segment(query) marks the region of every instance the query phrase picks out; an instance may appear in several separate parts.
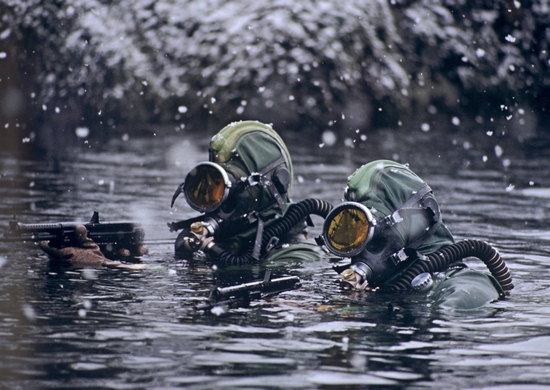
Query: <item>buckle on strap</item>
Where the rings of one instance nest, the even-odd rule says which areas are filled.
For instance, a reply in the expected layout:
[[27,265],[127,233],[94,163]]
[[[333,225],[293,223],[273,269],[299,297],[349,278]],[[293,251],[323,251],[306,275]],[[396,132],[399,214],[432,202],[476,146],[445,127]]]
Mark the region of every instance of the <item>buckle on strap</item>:
[[403,221],[403,218],[400,213],[398,209],[391,214],[385,217],[383,223],[387,226],[385,227],[390,227],[394,225]]
[[398,223],[402,222],[404,218],[413,214],[424,213],[428,209],[435,213],[431,206],[432,206],[431,202],[424,202],[423,199],[433,190],[426,184],[418,190],[414,195],[405,202],[396,210],[391,214],[385,217],[382,222],[386,228],[391,227]]
[[408,259],[410,257],[405,253],[405,248],[403,248],[396,252],[392,255],[388,257],[386,261],[391,262],[391,265],[394,266]]

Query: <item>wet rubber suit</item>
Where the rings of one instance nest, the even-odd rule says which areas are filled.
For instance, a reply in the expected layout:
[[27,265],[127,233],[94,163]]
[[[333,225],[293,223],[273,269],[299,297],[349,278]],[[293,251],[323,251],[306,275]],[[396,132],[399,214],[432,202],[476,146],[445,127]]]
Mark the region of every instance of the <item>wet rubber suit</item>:
[[345,194],[346,202],[335,208],[325,221],[323,232],[325,242],[329,242],[328,248],[343,257],[351,257],[351,266],[341,271],[344,281],[349,281],[352,288],[357,289],[372,288],[383,291],[394,291],[408,289],[427,292],[436,305],[443,308],[460,309],[475,309],[504,296],[502,285],[511,290],[511,277],[500,283],[491,275],[469,269],[459,257],[433,267],[436,271],[425,272],[417,278],[403,282],[403,276],[420,265],[434,263],[434,258],[447,248],[453,249],[457,245],[450,231],[442,222],[438,204],[430,187],[406,166],[389,160],[379,160],[366,164],[358,169],[349,177]]

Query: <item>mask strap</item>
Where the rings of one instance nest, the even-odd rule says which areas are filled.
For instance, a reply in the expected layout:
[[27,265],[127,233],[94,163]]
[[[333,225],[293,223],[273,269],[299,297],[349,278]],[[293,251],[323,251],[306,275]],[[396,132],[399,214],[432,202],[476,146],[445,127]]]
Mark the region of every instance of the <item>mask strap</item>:
[[407,246],[407,248],[415,249],[432,236],[442,223],[437,202],[433,199],[425,197],[433,190],[426,184],[421,188],[398,209],[384,219],[383,223],[388,228],[402,221],[406,217],[416,214],[427,214],[428,218],[434,223],[426,231]]
[[431,198],[422,200],[423,210],[428,213],[433,213],[429,217],[435,221],[423,234],[418,237],[411,243],[406,247],[410,248],[415,249],[425,242],[429,237],[433,235],[438,228],[442,225],[441,217],[437,203],[434,199]]
[[426,184],[421,188],[399,208],[401,209],[410,208],[412,207],[421,201],[428,193],[432,192],[432,190],[428,184]]
[[387,228],[391,227],[400,222],[406,217],[412,214],[424,211],[421,209],[412,206],[418,205],[425,196],[432,191],[430,187],[426,184],[421,188],[410,198],[406,201],[396,210],[391,214],[387,216],[382,220],[382,224]]
[[282,164],[287,163],[286,159],[283,155],[265,167],[261,170],[259,172],[261,175],[260,181],[262,185],[263,185],[268,189],[272,196],[276,201],[280,208],[283,213],[286,211],[286,204],[282,195],[280,194],[272,180],[273,179],[269,180],[265,178],[265,174],[273,170]]
[[269,164],[258,172],[261,174],[265,174],[274,169],[278,166],[282,164],[282,163],[286,163],[286,159],[282,156],[276,160]]
[[[272,180],[266,179],[265,174],[273,170],[281,164],[286,162],[286,158],[282,156],[256,173],[252,173],[249,177],[248,186],[255,185],[259,183],[267,188],[276,201],[283,212],[286,210],[286,204],[283,198],[276,188]],[[256,218],[257,226],[256,233],[252,255],[253,259],[259,260],[261,254],[264,228],[264,223],[260,215],[263,210],[257,210],[249,215],[249,221],[251,222]],[[256,175],[259,176],[257,180],[252,177]]]
[[271,194],[275,199],[283,213],[285,212],[286,208],[286,204],[283,198],[275,186],[275,185],[272,180],[265,179],[261,180],[261,182],[269,191]]
[[258,214],[257,223],[257,227],[255,241],[252,256],[255,260],[259,260],[261,252],[262,247],[261,249],[263,239],[263,235],[264,225],[263,221],[260,217]]

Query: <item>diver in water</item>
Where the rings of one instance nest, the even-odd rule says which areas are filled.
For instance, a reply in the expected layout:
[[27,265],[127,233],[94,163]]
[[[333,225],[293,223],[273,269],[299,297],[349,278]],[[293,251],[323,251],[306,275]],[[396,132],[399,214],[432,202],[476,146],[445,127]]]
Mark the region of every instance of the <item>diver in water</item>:
[[[349,177],[344,196],[346,201],[333,209],[325,219],[321,243],[337,256],[351,259],[351,264],[334,268],[341,274],[343,285],[349,289],[360,290],[371,289],[391,292],[408,290],[428,291],[437,306],[458,309],[474,309],[506,296],[513,287],[509,271],[496,250],[485,242],[474,240],[466,240],[456,243],[448,228],[443,224],[439,207],[431,188],[406,166],[392,161],[381,160],[369,163],[361,167]],[[487,265],[492,275],[468,269],[462,260],[467,257],[477,257]]]
[[293,179],[293,166],[287,147],[278,134],[268,125],[255,121],[245,121],[229,124],[212,138],[209,147],[209,161],[200,163],[191,170],[173,195],[172,206],[179,195],[183,193],[189,205],[203,214],[196,218],[169,224],[170,230],[181,230],[175,242],[175,252],[178,257],[189,258],[199,251],[207,254],[212,262],[220,266],[251,264],[267,258],[273,260],[278,257],[317,260],[321,258],[322,252],[316,246],[306,242],[306,222],[311,213],[325,217],[332,207],[329,203],[316,199],[307,199],[295,204],[290,201]]

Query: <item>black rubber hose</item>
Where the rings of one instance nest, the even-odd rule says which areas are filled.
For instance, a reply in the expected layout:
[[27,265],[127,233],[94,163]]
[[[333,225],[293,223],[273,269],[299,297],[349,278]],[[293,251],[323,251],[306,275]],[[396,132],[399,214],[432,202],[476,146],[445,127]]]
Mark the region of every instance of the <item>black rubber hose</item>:
[[[306,217],[311,214],[318,215],[325,218],[333,207],[330,203],[319,199],[305,199],[297,203],[290,205],[284,216],[265,229],[262,240],[261,251],[264,252],[268,244],[273,237],[281,237],[292,229],[295,225]],[[258,261],[252,255],[254,248],[254,243],[251,243],[249,247],[244,254],[236,255],[216,244],[212,247],[208,249],[208,253],[213,257],[213,261],[219,265],[240,265],[256,263]]]
[[419,260],[410,268],[404,273],[402,277],[393,284],[386,287],[389,291],[393,291],[410,289],[411,281],[418,275],[425,272],[433,273],[446,270],[450,264],[459,261],[467,257],[477,257],[486,264],[489,270],[501,286],[505,294],[509,294],[513,287],[512,279],[509,271],[505,263],[501,258],[497,250],[485,242],[477,240],[464,240],[446,247],[427,256],[427,260]]

